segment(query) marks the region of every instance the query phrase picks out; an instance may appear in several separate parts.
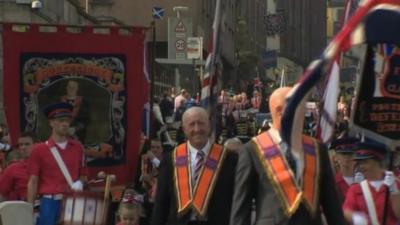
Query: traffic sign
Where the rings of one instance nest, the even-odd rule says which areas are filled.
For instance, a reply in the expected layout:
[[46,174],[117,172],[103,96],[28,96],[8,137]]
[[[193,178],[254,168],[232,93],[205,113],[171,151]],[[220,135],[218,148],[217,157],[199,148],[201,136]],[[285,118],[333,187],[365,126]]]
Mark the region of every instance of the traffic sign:
[[168,59],[176,59],[183,60],[187,59],[187,38],[192,36],[192,22],[191,18],[179,18],[169,17],[168,20]]
[[184,24],[183,21],[180,20],[177,24],[175,28],[175,32],[186,32],[186,29]]
[[200,59],[201,55],[201,38],[199,37],[188,37],[187,40],[187,58],[190,59]]
[[179,39],[175,42],[175,44],[176,50],[179,51],[184,51],[186,47],[186,43],[185,40]]

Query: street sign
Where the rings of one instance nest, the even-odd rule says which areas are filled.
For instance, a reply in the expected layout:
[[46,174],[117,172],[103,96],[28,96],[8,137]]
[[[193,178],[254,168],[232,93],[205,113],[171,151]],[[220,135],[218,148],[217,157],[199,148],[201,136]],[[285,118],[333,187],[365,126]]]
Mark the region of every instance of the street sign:
[[172,17],[168,18],[168,58],[171,59],[178,59],[182,60],[187,59],[187,38],[192,36],[192,22],[191,18],[175,18]]
[[186,47],[186,42],[184,40],[180,39],[178,39],[175,44],[176,50],[179,51],[184,51]]
[[187,31],[186,30],[185,26],[182,20],[178,22],[175,28],[175,32],[179,32],[180,33]]
[[187,58],[190,59],[200,59],[201,55],[201,38],[199,37],[191,37],[187,38]]
[[154,19],[163,19],[164,14],[165,10],[164,8],[160,7],[153,7],[152,10],[152,15]]

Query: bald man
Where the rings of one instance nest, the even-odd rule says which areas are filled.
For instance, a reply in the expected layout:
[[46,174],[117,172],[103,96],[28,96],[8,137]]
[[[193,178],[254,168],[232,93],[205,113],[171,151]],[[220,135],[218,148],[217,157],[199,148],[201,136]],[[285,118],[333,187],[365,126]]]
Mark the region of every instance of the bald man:
[[[235,187],[231,218],[231,225],[250,225],[253,218],[255,225],[323,225],[321,209],[327,220],[327,224],[332,225],[346,224],[341,209],[326,149],[319,149],[323,147],[313,139],[306,136],[299,138],[300,144],[296,143],[296,149],[286,151],[281,144],[280,132],[281,128],[281,120],[285,107],[286,97],[292,89],[288,87],[284,87],[275,90],[270,97],[269,103],[272,119],[272,127],[268,130],[253,138],[244,147],[240,152],[235,177]],[[252,203],[255,199],[255,210],[252,215]]]
[[182,127],[187,141],[179,146],[169,154],[166,154],[161,162],[155,203],[152,216],[151,225],[228,225],[231,207],[233,191],[235,166],[237,162],[237,154],[224,148],[217,144],[211,143],[210,138],[210,121],[206,110],[200,107],[193,107],[186,110],[182,117]]

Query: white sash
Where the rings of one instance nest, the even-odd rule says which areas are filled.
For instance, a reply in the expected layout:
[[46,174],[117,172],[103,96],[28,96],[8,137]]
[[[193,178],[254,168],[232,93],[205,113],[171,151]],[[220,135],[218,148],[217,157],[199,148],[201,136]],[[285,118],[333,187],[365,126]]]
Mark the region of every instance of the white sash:
[[367,180],[363,180],[360,184],[363,194],[367,207],[371,222],[372,225],[379,225],[377,214],[375,206],[371,192],[369,185]]
[[[49,146],[50,151],[52,154],[58,165],[66,180],[70,187],[71,189],[72,187],[74,182],[73,182],[70,174],[64,162],[56,148],[55,146],[51,147]],[[45,143],[48,145],[48,142]]]

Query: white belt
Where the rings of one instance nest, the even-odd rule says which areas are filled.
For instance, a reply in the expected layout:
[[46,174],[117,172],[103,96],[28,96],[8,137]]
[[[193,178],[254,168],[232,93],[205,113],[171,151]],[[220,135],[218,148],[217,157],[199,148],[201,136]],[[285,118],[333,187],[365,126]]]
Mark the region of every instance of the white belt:
[[48,198],[56,200],[62,200],[63,198],[63,194],[50,194],[46,195],[42,195],[43,198]]

